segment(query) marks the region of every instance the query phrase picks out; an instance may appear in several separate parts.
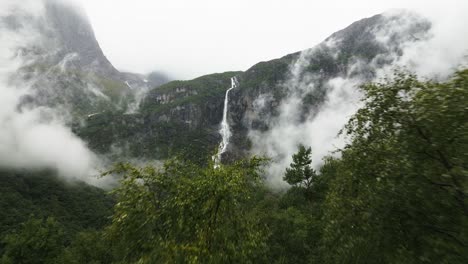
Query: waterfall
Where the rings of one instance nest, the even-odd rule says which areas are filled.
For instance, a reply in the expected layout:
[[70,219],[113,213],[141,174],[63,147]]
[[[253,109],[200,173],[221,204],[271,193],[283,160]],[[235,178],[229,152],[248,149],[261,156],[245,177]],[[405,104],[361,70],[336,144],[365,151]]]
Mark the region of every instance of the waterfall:
[[226,92],[224,101],[223,116],[220,129],[219,132],[222,137],[222,140],[219,145],[217,154],[213,157],[215,163],[215,167],[217,167],[221,161],[221,157],[224,152],[226,151],[231,135],[231,133],[229,125],[227,118],[228,111],[229,93],[232,89],[236,88],[238,83],[236,77],[232,77],[231,80],[231,86]]

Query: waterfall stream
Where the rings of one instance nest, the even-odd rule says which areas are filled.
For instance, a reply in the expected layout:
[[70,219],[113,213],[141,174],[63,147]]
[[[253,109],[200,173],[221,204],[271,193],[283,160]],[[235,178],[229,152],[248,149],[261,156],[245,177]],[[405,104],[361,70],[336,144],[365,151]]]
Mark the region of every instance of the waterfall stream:
[[232,89],[236,88],[238,83],[236,77],[232,77],[231,80],[231,86],[226,92],[224,101],[223,116],[220,129],[219,132],[222,137],[222,140],[219,145],[217,153],[213,158],[215,163],[215,167],[218,166],[221,161],[221,157],[224,152],[226,151],[231,135],[229,124],[227,119],[228,109],[229,97],[229,93]]

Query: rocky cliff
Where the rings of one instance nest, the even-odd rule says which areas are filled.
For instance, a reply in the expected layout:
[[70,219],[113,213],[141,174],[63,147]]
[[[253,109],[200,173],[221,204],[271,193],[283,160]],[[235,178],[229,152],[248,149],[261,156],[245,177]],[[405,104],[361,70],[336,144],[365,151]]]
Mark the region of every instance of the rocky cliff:
[[104,154],[111,152],[117,156],[160,159],[166,158],[172,155],[183,155],[198,162],[205,162],[207,157],[214,152],[221,138],[218,132],[223,110],[223,102],[225,91],[230,85],[230,78],[240,74],[240,72],[227,72],[204,76],[188,81],[174,81],[154,89],[149,92],[142,102],[139,113],[131,114],[108,112],[87,118],[86,126],[77,129],[77,133],[88,141],[93,148]]
[[291,54],[279,59],[258,63],[239,76],[239,88],[232,91],[232,98],[229,105],[231,122],[233,131],[233,139],[228,152],[228,157],[237,158],[248,154],[252,144],[252,134],[264,134],[276,126],[281,126],[280,114],[285,112],[285,107],[292,104],[298,109],[294,116],[286,118],[295,119],[296,126],[311,119],[320,112],[321,107],[327,100],[327,96],[333,88],[329,81],[339,78],[343,80],[355,80],[355,86],[346,89],[357,89],[358,85],[374,78],[377,71],[390,65],[401,56],[404,48],[410,42],[415,42],[427,37],[431,25],[427,20],[412,13],[400,13],[389,15],[378,15],[355,22],[348,27],[333,34],[324,41],[315,47],[301,52]]
[[38,37],[17,48],[18,54],[25,62],[15,78],[22,81],[28,81],[37,93],[23,99],[23,103],[67,108],[79,122],[74,122],[73,130],[85,140],[93,150],[116,157],[133,157],[153,159],[163,159],[175,154],[185,155],[196,160],[204,159],[215,151],[221,139],[218,130],[222,118],[224,94],[230,86],[230,78],[236,76],[240,86],[231,91],[231,97],[228,103],[228,122],[231,128],[232,139],[223,158],[226,161],[244,156],[251,153],[252,145],[258,144],[266,133],[279,126],[286,105],[292,102],[296,111],[290,118],[297,124],[301,124],[317,115],[333,89],[331,81],[338,78],[355,80],[356,85],[374,78],[378,70],[392,64],[403,52],[405,45],[425,39],[431,26],[425,19],[409,13],[378,15],[358,21],[346,28],[333,34],[314,48],[288,55],[281,58],[256,64],[244,72],[229,72],[204,76],[188,81],[175,81],[164,84],[168,79],[157,72],[147,75],[120,72],[113,67],[100,48],[86,15],[77,7],[54,0],[43,0],[43,8],[39,15],[16,11],[0,20],[0,24],[10,31],[23,32],[32,32]]
[[78,6],[66,1],[52,0],[26,1],[23,6],[15,3],[6,6],[11,8],[0,17],[0,31],[4,34],[12,34],[11,39],[18,39],[18,44],[15,48],[18,59],[22,61],[22,66],[13,77],[17,86],[30,86],[32,91],[23,98],[23,105],[48,106],[68,111],[75,120],[84,118],[89,115],[106,111],[122,111],[135,112],[142,96],[146,91],[168,81],[162,78],[152,78],[148,80],[146,76],[130,73],[123,73],[117,70],[105,56],[98,43],[91,25],[84,11]]
[[[107,152],[113,148],[131,156],[163,159],[175,154],[181,154],[200,161],[214,152],[221,139],[218,130],[222,117],[224,93],[230,86],[230,77],[237,76],[240,86],[232,90],[229,104],[228,119],[232,132],[232,141],[223,157],[224,161],[240,158],[251,153],[252,143],[251,134],[268,132],[273,126],[278,125],[277,118],[281,113],[284,102],[295,96],[301,98],[295,103],[299,108],[297,122],[301,123],[315,115],[324,103],[331,88],[329,82],[337,77],[358,79],[357,85],[373,78],[378,69],[389,65],[400,55],[405,44],[425,38],[431,23],[415,15],[406,13],[396,15],[379,15],[361,20],[340,31],[333,34],[322,43],[311,49],[291,54],[281,58],[256,64],[245,72],[231,72],[204,76],[190,81],[174,81],[150,91],[144,99],[139,114],[114,116],[110,114],[93,117],[88,126],[81,135],[90,141],[92,146],[99,146],[100,151]],[[112,131],[103,134],[113,136],[100,139],[98,127],[113,127]],[[395,31],[394,24],[405,25]]]

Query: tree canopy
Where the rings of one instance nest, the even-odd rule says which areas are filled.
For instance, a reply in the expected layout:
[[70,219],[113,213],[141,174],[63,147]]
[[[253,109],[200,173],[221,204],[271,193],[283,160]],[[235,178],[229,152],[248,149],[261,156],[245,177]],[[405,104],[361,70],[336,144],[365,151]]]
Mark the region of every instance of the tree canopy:
[[313,179],[316,175],[316,171],[312,168],[311,163],[312,163],[311,156],[312,151],[310,147],[306,149],[306,147],[302,145],[299,145],[298,152],[292,156],[293,160],[293,163],[291,163],[289,168],[286,169],[285,177],[284,175],[283,179],[289,184],[295,186],[304,186],[307,190],[311,187]]
[[[266,160],[254,158],[220,166],[194,164],[182,159],[169,159],[162,168],[133,166],[129,164],[118,164],[109,174],[121,176],[120,185],[111,192],[115,202],[110,221],[105,227],[95,224],[71,225],[52,217],[61,211],[49,210],[38,217],[29,217],[21,210],[7,206],[20,196],[5,188],[10,198],[1,204],[7,212],[14,212],[23,223],[13,223],[8,219],[0,247],[2,263],[451,263],[468,263],[468,215],[467,206],[468,172],[468,70],[462,70],[445,82],[422,80],[411,74],[398,72],[379,83],[370,83],[362,86],[363,106],[350,119],[342,133],[348,142],[337,156],[325,157],[320,168],[316,172],[311,165],[311,148],[300,146],[283,178],[293,187],[283,191],[272,190],[264,179],[269,176],[262,169]],[[108,198],[96,195],[89,198],[101,207]],[[82,191],[62,196],[73,201],[84,195]],[[47,208],[62,203],[61,199],[46,199]],[[89,210],[90,218],[99,220],[102,213]],[[57,207],[69,213],[77,209],[72,206]],[[77,225],[81,229],[70,232]]]

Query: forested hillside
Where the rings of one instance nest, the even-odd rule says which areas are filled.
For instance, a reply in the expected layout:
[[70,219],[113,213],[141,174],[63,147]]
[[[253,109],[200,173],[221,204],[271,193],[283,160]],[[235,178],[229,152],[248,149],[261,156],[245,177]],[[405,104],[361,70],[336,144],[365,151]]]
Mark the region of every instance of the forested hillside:
[[[436,15],[442,10],[395,10],[373,15],[367,5],[361,19],[321,40],[309,35],[326,37],[317,29],[334,30],[358,15],[340,6],[347,16],[339,17],[336,7],[321,14],[316,2],[303,9],[292,1],[262,5],[241,2],[204,5],[204,1],[164,4],[154,1],[21,0],[0,0],[0,264],[33,263],[103,263],[345,263],[442,263],[449,264],[468,263],[468,71],[466,14],[444,2],[444,16]],[[80,4],[101,6],[89,18]],[[257,48],[269,31],[276,40]],[[116,19],[121,3],[129,19]],[[174,73],[192,80],[171,80]],[[125,47],[125,54],[117,54],[110,49]],[[110,42],[104,37],[111,33],[118,37]],[[308,24],[317,20],[314,14],[323,16],[318,24]],[[194,32],[181,33],[195,24]],[[105,56],[110,54],[119,70]],[[298,11],[306,11],[307,16],[297,16]],[[268,21],[269,10],[276,12]],[[159,52],[166,45],[170,52]],[[162,8],[144,8],[147,4]],[[147,71],[138,74],[126,70]]]
[[[110,217],[112,213],[112,208],[115,203],[114,198],[103,190],[80,182],[65,182],[57,176],[57,173],[49,170],[39,172],[35,171],[16,171],[1,170],[0,175],[0,234],[1,238],[0,249],[2,256],[0,263],[57,263],[48,256],[53,252],[61,252],[63,248],[75,240],[77,234],[86,230],[100,230],[110,223]],[[16,257],[12,259],[6,258],[7,250],[12,247]]]
[[[169,159],[162,168],[138,168],[126,163],[118,165],[108,173],[122,175],[121,185],[112,192],[116,200],[111,221],[96,231],[81,231],[70,241],[64,238],[64,225],[55,208],[5,233],[3,237],[3,263],[465,263],[468,258],[468,213],[467,209],[468,147],[468,70],[461,70],[446,82],[422,81],[405,72],[397,72],[380,83],[368,83],[360,87],[364,95],[363,105],[349,121],[341,133],[347,137],[347,143],[338,156],[325,158],[319,170],[315,171],[311,166],[311,154],[315,150],[300,145],[291,165],[284,173],[284,179],[292,186],[285,192],[272,192],[265,184],[264,165],[268,163],[268,159],[254,158],[227,165],[213,166],[212,162],[203,167],[182,159]],[[81,223],[80,227],[100,228],[102,221],[90,224]],[[94,205],[103,204],[100,196],[91,196]],[[90,213],[100,219],[103,211]],[[24,262],[26,256],[35,258]]]

